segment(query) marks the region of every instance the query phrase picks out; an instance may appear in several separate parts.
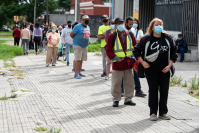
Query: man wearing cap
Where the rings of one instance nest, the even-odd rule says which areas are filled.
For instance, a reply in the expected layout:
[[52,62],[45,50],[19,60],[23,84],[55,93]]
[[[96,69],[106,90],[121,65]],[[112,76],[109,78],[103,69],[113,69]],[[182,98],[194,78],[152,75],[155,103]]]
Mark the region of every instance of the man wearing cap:
[[74,56],[75,58],[75,74],[74,78],[79,79],[81,79],[81,77],[85,77],[85,75],[81,74],[81,70],[83,61],[87,61],[87,47],[89,44],[90,33],[90,29],[88,25],[90,20],[88,15],[84,15],[82,18],[82,23],[78,24],[75,26],[70,34],[70,35],[73,39]]
[[65,27],[61,36],[61,40],[63,44],[64,44],[66,48],[65,49],[66,54],[67,66],[69,66],[69,59],[70,47],[71,49],[74,53],[73,44],[73,40],[70,35],[70,34],[72,31],[72,23],[73,22],[69,21],[67,22],[67,26]]
[[133,53],[132,54],[133,49],[136,44],[136,40],[133,34],[129,34],[129,32],[125,29],[124,24],[124,20],[121,18],[116,18],[115,20],[115,24],[118,30],[114,32],[109,35],[106,47],[106,51],[107,55],[113,62],[112,69],[113,69],[112,74],[111,93],[113,97],[113,107],[118,107],[119,102],[121,99],[121,89],[122,77],[123,79],[124,88],[125,92],[124,97],[125,99],[124,104],[126,105],[135,106],[136,104],[131,99],[133,98],[134,90],[134,78],[132,69],[131,65],[134,61],[132,57]]
[[177,53],[180,53],[181,55],[180,63],[181,62],[185,61],[184,60],[184,52],[185,54],[188,50],[187,44],[185,38],[184,40],[182,34],[178,34],[178,38],[175,42],[175,43],[177,47]]
[[108,20],[108,16],[107,15],[103,15],[102,17],[104,25],[103,23],[103,25],[99,27],[98,34],[98,35],[101,40],[101,47],[102,59],[103,71],[103,75],[102,73],[101,77],[105,77],[107,75],[106,72],[106,52],[105,47],[106,43],[105,38],[105,32],[109,29],[110,29],[109,23]]

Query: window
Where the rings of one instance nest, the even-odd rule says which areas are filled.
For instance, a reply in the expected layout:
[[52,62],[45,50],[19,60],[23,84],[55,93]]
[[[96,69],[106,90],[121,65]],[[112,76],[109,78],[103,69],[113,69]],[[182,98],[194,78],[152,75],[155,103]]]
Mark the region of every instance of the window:
[[156,5],[160,5],[171,4],[182,4],[183,0],[155,0]]
[[168,0],[156,0],[156,4],[158,5],[163,4],[168,4]]
[[184,0],[170,0],[170,2],[168,3],[173,4],[182,4],[182,1]]

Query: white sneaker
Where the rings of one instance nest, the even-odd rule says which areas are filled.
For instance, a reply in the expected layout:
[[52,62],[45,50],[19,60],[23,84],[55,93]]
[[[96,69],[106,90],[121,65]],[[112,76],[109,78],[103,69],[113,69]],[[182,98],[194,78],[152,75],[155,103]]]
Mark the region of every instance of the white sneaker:
[[107,76],[106,75],[105,80],[108,80],[110,78]]
[[164,120],[170,120],[172,118],[168,116],[165,114],[164,114],[161,116],[158,117]]
[[150,120],[153,121],[157,121],[157,116],[154,114],[153,113],[150,117]]

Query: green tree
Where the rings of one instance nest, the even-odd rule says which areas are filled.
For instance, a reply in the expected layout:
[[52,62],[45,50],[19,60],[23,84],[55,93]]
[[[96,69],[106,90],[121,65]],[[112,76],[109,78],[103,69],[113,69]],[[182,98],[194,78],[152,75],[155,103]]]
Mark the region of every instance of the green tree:
[[69,11],[70,9],[70,1],[72,0],[58,0],[58,7],[64,9],[65,11]]

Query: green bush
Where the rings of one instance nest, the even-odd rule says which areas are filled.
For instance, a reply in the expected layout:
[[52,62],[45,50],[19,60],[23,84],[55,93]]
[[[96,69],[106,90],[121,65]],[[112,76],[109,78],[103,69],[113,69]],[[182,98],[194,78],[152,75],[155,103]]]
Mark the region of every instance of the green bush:
[[98,41],[94,42],[90,42],[90,44],[88,46],[88,52],[97,52],[101,51],[101,43]]
[[0,41],[0,59],[6,59],[13,58],[20,55],[23,55],[23,48],[22,47],[14,46],[4,44],[2,44],[6,42],[1,40]]

